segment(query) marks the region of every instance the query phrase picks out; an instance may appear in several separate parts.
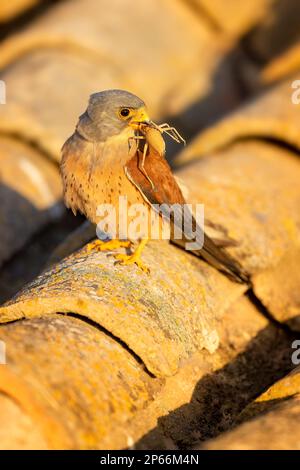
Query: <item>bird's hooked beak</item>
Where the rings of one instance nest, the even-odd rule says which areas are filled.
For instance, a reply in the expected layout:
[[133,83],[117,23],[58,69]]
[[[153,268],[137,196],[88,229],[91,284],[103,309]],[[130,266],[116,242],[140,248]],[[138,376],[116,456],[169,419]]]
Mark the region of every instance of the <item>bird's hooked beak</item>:
[[150,123],[150,119],[147,112],[146,108],[144,106],[140,108],[136,110],[136,111],[129,122],[129,126],[136,130],[139,129],[140,124],[148,124]]

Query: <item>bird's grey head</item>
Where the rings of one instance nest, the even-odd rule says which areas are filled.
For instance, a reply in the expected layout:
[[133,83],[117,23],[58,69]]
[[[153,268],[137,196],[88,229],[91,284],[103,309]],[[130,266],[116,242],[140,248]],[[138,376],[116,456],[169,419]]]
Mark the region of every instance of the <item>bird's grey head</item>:
[[145,122],[149,120],[144,102],[132,93],[122,90],[106,90],[91,95],[87,109],[80,117],[76,129],[82,137],[92,142],[103,142],[108,138],[118,134],[124,130],[128,126],[132,126],[138,122]]

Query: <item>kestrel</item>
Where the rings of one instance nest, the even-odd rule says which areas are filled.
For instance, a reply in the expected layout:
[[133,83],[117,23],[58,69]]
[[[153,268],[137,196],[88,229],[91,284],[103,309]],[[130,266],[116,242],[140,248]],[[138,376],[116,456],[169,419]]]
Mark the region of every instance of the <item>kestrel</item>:
[[[79,211],[95,224],[99,223],[98,209],[99,205],[108,204],[112,205],[116,212],[116,221],[120,212],[120,196],[127,196],[128,210],[135,204],[141,204],[149,214],[155,205],[163,205],[163,209],[159,215],[160,220],[168,219],[173,233],[175,228],[180,228],[182,235],[181,245],[192,239],[192,234],[186,232],[181,219],[183,208],[186,202],[182,192],[165,158],[165,146],[162,134],[167,133],[177,140],[182,140],[177,131],[166,124],[159,126],[150,121],[145,104],[139,97],[122,90],[109,90],[91,94],[87,109],[80,117],[74,133],[65,143],[62,149],[61,171],[63,180],[65,205],[75,213]],[[236,282],[248,282],[248,276],[239,264],[221,247],[205,234],[190,212],[193,232],[202,235],[203,247],[193,252]],[[145,229],[146,236],[142,236],[135,251],[128,254],[119,253],[114,255],[118,262],[125,265],[134,263],[145,270],[140,258],[142,251],[148,240],[150,226],[149,217]],[[132,243],[117,225],[115,237],[106,241],[97,240],[89,246],[89,250],[95,247],[101,251],[112,250],[121,247],[130,248]],[[173,213],[167,208],[175,205],[176,209]]]

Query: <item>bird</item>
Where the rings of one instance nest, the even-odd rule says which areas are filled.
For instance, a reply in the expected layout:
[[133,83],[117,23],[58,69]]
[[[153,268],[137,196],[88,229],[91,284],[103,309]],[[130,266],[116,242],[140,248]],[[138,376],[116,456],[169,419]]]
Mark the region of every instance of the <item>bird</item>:
[[[113,253],[116,262],[125,265],[135,264],[144,271],[149,272],[149,268],[142,263],[141,254],[149,239],[149,231],[153,225],[150,215],[154,211],[159,220],[159,237],[161,236],[163,224],[166,220],[170,227],[171,241],[181,246],[192,240],[196,233],[202,240],[202,246],[192,252],[237,283],[249,283],[249,276],[234,258],[205,233],[192,214],[188,212],[190,227],[188,234],[182,223],[182,215],[186,202],[183,192],[166,159],[163,134],[166,133],[179,142],[183,140],[178,132],[166,123],[160,126],[151,121],[144,101],[134,94],[124,90],[115,89],[100,91],[91,95],[85,112],[80,116],[73,134],[67,139],[62,148],[62,155],[60,167],[62,178],[65,205],[72,210],[75,215],[79,211],[96,226],[99,222],[99,207],[110,205],[114,208],[117,222],[115,233],[105,239],[97,239],[87,246],[87,250],[114,251],[120,248],[127,248],[127,253]],[[138,239],[138,246],[132,251],[134,241],[122,230],[119,218],[121,214],[120,196],[126,196],[128,213],[136,205],[143,208],[148,217],[147,222]],[[182,236],[180,241],[174,239],[174,233],[176,229],[181,231]],[[156,210],[157,206],[164,207],[159,214]]]

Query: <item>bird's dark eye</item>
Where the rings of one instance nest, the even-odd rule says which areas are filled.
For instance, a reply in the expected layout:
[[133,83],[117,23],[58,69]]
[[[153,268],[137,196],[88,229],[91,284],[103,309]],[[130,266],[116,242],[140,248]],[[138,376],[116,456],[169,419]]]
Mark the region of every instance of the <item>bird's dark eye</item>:
[[120,115],[123,117],[128,117],[130,113],[130,109],[126,108],[122,108],[120,111]]

